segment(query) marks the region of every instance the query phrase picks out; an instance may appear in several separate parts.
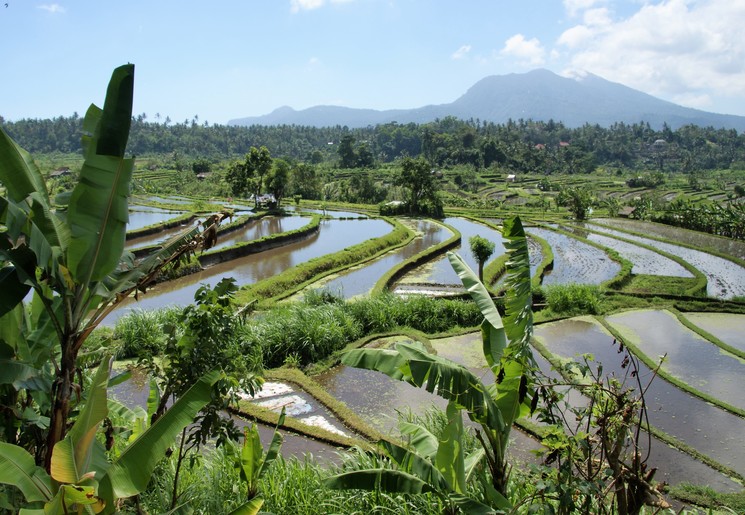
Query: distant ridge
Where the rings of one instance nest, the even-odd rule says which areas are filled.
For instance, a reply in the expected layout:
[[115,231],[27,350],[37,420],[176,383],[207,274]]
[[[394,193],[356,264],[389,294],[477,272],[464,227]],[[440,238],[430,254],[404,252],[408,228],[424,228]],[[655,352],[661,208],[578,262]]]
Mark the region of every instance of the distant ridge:
[[356,128],[393,122],[404,123],[424,123],[448,116],[499,123],[522,119],[562,121],[569,128],[579,127],[587,123],[607,127],[619,121],[628,124],[647,122],[655,129],[660,129],[665,123],[673,129],[690,124],[745,131],[745,116],[717,114],[680,106],[588,73],[580,78],[565,78],[543,68],[522,74],[512,74],[486,77],[475,84],[462,96],[450,104],[432,105],[412,109],[386,110],[359,109],[336,106],[317,106],[298,111],[287,106],[281,107],[266,115],[229,120],[228,125],[297,125],[318,127],[341,126]]

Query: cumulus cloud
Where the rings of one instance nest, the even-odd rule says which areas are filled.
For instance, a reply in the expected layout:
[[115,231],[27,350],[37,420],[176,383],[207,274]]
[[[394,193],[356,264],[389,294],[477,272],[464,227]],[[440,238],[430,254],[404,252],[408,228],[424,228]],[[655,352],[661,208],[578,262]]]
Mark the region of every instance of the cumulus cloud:
[[319,8],[323,6],[328,3],[335,4],[351,2],[355,0],[290,0],[290,9],[292,13],[295,13],[306,10],[311,10]]
[[467,45],[463,45],[457,50],[452,54],[451,58],[455,60],[462,59],[469,53],[471,49],[471,45],[465,44]]
[[52,14],[58,14],[65,13],[66,9],[62,6],[56,3],[54,4],[43,4],[36,7],[39,9],[44,10]]
[[[557,40],[557,47],[568,54],[569,68],[587,70],[608,79],[693,107],[703,108],[710,104],[710,94],[735,97],[745,95],[745,39],[739,34],[745,24],[745,3],[728,0],[665,0],[655,4],[644,4],[633,14],[624,18],[614,18],[611,12],[604,9],[585,8],[581,23],[566,30]],[[566,0],[564,5],[572,4],[578,11],[591,0]]]
[[601,3],[603,0],[564,0],[563,3],[566,10],[569,16],[572,17],[583,11],[591,8],[597,4]]
[[507,40],[504,46],[500,52],[501,55],[516,58],[522,65],[535,66],[544,65],[546,52],[539,40],[537,38],[527,39],[521,34],[516,34]]

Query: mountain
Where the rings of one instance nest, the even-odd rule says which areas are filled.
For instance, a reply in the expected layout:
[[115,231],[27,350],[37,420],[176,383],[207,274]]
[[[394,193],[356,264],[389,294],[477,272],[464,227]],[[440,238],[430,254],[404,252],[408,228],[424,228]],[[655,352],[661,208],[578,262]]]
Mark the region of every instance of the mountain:
[[340,125],[354,128],[394,122],[403,123],[424,123],[448,116],[454,116],[461,119],[476,119],[498,123],[521,119],[561,121],[571,129],[588,123],[607,127],[618,121],[630,124],[647,121],[655,130],[667,123],[673,130],[688,124],[745,131],[745,117],[712,113],[677,105],[591,74],[575,78],[562,77],[547,70],[540,69],[526,73],[486,77],[475,84],[462,96],[450,104],[432,105],[412,109],[388,110],[357,109],[335,106],[317,106],[298,111],[286,106],[277,109],[267,115],[230,120],[228,125],[298,125],[319,127]]

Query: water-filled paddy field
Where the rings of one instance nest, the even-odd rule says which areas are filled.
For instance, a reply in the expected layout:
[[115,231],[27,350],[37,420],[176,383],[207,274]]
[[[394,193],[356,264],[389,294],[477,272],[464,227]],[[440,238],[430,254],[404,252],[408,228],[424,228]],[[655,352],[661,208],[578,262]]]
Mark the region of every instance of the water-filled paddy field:
[[595,219],[590,221],[614,227],[619,229],[680,242],[704,249],[709,248],[745,260],[745,242],[667,225],[623,218],[613,218],[611,219]]
[[[503,239],[500,232],[485,225],[465,218],[450,217],[444,219],[444,223],[451,226],[461,233],[461,246],[456,251],[473,270],[478,270],[478,264],[471,254],[469,243],[469,238],[478,235],[483,237],[495,244],[495,250],[487,263],[504,254],[505,249],[502,243]],[[400,282],[403,284],[418,283],[444,285],[461,285],[460,280],[450,264],[449,259],[444,255],[407,273]]]
[[[745,448],[741,441],[741,434],[745,427],[745,419],[713,405],[678,388],[660,377],[656,377],[649,385],[645,395],[650,423],[665,432],[733,470],[745,472]],[[623,378],[627,371],[621,367],[623,355],[618,352],[618,345],[613,338],[599,323],[588,317],[571,319],[538,326],[535,333],[549,351],[561,357],[580,360],[579,355],[591,354],[595,363],[602,363],[604,373]],[[639,380],[643,388],[647,386],[654,374],[644,363],[639,363]],[[639,392],[639,387],[632,377],[630,386]]]
[[380,237],[391,231],[391,226],[385,221],[378,219],[333,220],[321,221],[319,232],[301,241],[259,253],[232,260],[212,266],[200,272],[160,284],[140,297],[139,301],[130,298],[125,301],[105,319],[105,324],[114,324],[119,317],[134,309],[150,310],[176,305],[182,306],[193,302],[194,294],[201,284],[215,284],[224,277],[233,277],[239,286],[254,283],[263,279],[275,276],[292,267],[314,258],[339,251],[372,238]]
[[683,316],[695,325],[714,336],[723,342],[733,347],[745,352],[745,315],[741,314],[713,313],[685,313]]
[[707,294],[712,297],[726,299],[738,296],[745,296],[745,268],[731,261],[702,251],[638,236],[606,228],[593,224],[587,224],[591,229],[607,234],[624,238],[642,243],[665,252],[679,257],[692,265],[707,277]]
[[187,211],[170,211],[147,206],[133,206],[129,213],[129,221],[127,225],[127,230],[131,231],[170,220],[183,215]]
[[547,241],[551,248],[554,255],[553,269],[543,277],[544,285],[575,283],[592,284],[600,284],[611,279],[617,275],[621,268],[619,264],[611,260],[605,252],[569,236],[547,229],[535,227],[527,228],[528,234],[533,234]]
[[663,369],[684,382],[733,406],[745,410],[745,360],[726,352],[679,323],[671,312],[643,310],[626,312],[606,317],[607,321],[645,354],[653,359],[665,355]]
[[398,264],[421,252],[446,240],[452,236],[452,232],[440,224],[430,220],[404,220],[400,222],[410,226],[418,235],[413,240],[405,246],[387,253],[381,257],[373,261],[348,270],[328,280],[321,280],[310,287],[314,288],[322,288],[347,298],[368,293],[382,275]]
[[680,264],[652,250],[642,247],[604,235],[593,233],[588,233],[587,239],[603,246],[614,250],[633,264],[631,272],[637,275],[641,274],[662,276],[681,277],[689,278],[694,276]]

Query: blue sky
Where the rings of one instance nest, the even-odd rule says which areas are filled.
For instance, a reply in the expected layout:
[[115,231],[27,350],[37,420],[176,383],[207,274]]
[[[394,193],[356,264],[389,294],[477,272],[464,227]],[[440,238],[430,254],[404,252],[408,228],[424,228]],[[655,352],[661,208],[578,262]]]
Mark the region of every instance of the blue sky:
[[136,64],[135,112],[180,122],[198,116],[200,123],[226,123],[228,119],[265,114],[285,104],[297,109],[323,104],[376,109],[411,108],[453,101],[482,77],[546,68],[567,77],[589,72],[679,104],[715,112],[745,115],[745,0],[563,0],[216,0],[212,2],[181,0],[84,1],[80,0],[0,0],[0,41],[4,52],[0,64],[0,115],[10,120],[83,114],[91,102],[101,104],[112,68],[127,62]]

